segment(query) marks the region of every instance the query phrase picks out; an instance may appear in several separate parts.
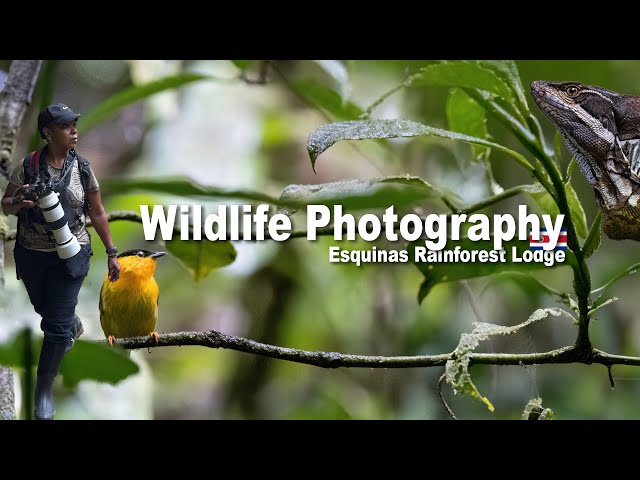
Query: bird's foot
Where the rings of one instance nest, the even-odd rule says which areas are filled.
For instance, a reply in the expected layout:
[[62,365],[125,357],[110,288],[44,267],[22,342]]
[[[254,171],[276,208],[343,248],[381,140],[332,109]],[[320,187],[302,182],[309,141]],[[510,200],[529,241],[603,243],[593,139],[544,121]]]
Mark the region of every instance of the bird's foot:
[[[155,346],[157,346],[159,342],[159,334],[155,331],[154,331],[149,334],[149,335],[155,339]],[[148,353],[151,353],[150,347],[148,347]]]
[[116,339],[117,338],[112,335],[109,335],[107,338],[107,340],[110,346],[113,346],[113,344]]

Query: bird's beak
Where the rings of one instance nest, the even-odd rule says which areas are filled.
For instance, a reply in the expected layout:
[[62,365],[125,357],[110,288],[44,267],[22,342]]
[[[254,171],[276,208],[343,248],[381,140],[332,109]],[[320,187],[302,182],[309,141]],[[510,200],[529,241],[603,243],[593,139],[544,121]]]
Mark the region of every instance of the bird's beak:
[[165,255],[168,253],[163,251],[157,251],[159,252],[155,252],[148,257],[153,258],[155,258],[154,259]]

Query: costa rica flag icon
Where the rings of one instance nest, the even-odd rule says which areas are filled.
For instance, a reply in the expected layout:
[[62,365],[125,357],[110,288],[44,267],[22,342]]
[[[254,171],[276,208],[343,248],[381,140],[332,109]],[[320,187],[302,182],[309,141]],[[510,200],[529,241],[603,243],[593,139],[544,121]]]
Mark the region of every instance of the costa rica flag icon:
[[567,250],[567,232],[566,228],[562,228],[555,248],[552,248],[549,235],[548,236],[546,228],[540,228],[540,234],[539,238],[534,238],[532,231],[530,229],[530,250]]

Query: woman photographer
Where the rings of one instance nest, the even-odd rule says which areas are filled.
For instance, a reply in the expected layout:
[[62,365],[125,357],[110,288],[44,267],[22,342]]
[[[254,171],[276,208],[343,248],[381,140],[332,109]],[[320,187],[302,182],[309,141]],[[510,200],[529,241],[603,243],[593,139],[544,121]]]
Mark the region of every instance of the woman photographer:
[[[1,201],[2,210],[5,215],[18,215],[18,226],[14,254],[17,275],[24,283],[34,309],[42,318],[41,323],[44,339],[38,364],[34,414],[36,419],[52,419],[55,413],[52,386],[64,354],[72,348],[74,339],[83,334],[83,327],[75,312],[80,289],[89,269],[91,250],[89,232],[84,224],[87,214],[107,251],[109,279],[113,282],[119,278],[120,266],[117,257],[117,250],[112,241],[107,215],[102,205],[98,182],[87,160],[75,153],[78,137],[76,122],[80,116],[64,104],[58,103],[45,108],[38,116],[38,131],[47,144],[41,149],[26,156],[14,169]],[[67,247],[57,245],[52,230],[64,225],[65,221],[81,248],[71,258],[60,258],[58,251]],[[52,191],[59,193],[60,219],[55,223],[43,216],[38,196]],[[37,188],[29,188],[34,182]]]

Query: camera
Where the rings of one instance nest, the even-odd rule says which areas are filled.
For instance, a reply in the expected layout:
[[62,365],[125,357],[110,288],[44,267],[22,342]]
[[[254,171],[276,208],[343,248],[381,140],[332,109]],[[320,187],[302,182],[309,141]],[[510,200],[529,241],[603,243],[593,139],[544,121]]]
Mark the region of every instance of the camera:
[[24,199],[32,201],[37,202],[39,198],[43,197],[49,193],[54,191],[53,186],[50,179],[47,181],[43,181],[38,174],[34,183],[30,184],[23,193]]
[[45,220],[55,239],[57,255],[62,259],[67,259],[75,256],[81,249],[80,245],[76,237],[71,232],[66,219],[64,210],[61,205],[59,199],[59,194],[55,192],[50,182],[44,182],[38,177],[35,183],[30,185],[24,192],[24,198],[35,202],[42,212]]

